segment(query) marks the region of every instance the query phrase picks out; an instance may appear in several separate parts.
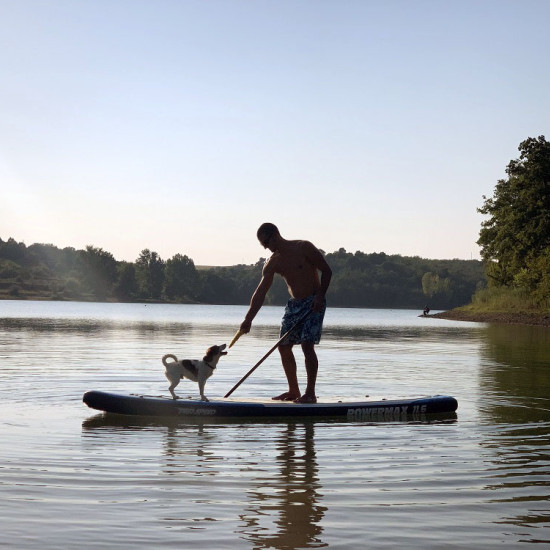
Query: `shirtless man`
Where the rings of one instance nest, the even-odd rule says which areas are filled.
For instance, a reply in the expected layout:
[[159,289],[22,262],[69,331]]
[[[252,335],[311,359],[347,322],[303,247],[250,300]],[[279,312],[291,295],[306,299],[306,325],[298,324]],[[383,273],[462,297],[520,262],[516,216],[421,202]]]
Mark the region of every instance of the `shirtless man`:
[[[319,343],[326,304],[325,296],[332,276],[332,271],[319,250],[311,242],[298,240],[285,240],[280,234],[276,226],[270,223],[263,223],[257,232],[259,242],[273,253],[264,266],[261,280],[251,299],[250,306],[240,329],[244,334],[249,332],[254,318],[264,303],[265,297],[273,282],[275,274],[281,275],[286,282],[291,298],[286,307],[281,328],[281,337],[312,308],[313,313],[278,346],[288,383],[288,391],[272,399],[302,403],[316,403],[315,387],[318,369],[318,361],[314,345]],[[305,393],[301,395],[298,382],[296,361],[292,349],[294,344],[301,344],[305,359],[307,378],[307,385]]]

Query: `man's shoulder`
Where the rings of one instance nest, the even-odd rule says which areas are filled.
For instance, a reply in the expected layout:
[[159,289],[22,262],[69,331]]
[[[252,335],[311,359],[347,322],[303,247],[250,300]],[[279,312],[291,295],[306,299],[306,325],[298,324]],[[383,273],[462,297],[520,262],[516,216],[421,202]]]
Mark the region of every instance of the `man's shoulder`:
[[276,252],[274,252],[265,262],[263,269],[263,273],[270,272],[275,272],[280,255]]
[[295,251],[300,254],[306,256],[308,259],[312,255],[314,255],[319,252],[317,247],[311,242],[307,240],[298,240],[294,241],[295,245]]
[[310,241],[304,240],[295,240],[291,241],[288,242],[290,242],[293,249],[301,251],[312,247],[315,248],[315,247]]

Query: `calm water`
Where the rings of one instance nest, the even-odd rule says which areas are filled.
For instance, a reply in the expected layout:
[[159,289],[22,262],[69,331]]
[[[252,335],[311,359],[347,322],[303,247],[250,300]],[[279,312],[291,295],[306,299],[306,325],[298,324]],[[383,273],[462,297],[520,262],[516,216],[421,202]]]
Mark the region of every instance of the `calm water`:
[[[466,548],[519,547],[531,543],[550,544],[550,330],[542,328],[474,324],[420,318],[412,311],[329,309],[319,355],[321,364],[317,395],[350,399],[450,394],[460,401],[456,422],[265,423],[175,424],[105,416],[85,407],[80,400],[87,389],[169,396],[159,357],[171,351],[180,357],[201,358],[207,346],[229,342],[245,313],[244,307],[100,304],[0,301],[0,545],[9,548],[238,548],[249,549],[346,548]],[[281,309],[265,307],[261,312],[251,334],[242,338],[222,361],[205,389],[210,398],[224,395],[277,340]],[[234,397],[272,396],[286,388],[276,352],[235,392]],[[196,386],[184,379],[178,389],[179,395],[197,397]]]

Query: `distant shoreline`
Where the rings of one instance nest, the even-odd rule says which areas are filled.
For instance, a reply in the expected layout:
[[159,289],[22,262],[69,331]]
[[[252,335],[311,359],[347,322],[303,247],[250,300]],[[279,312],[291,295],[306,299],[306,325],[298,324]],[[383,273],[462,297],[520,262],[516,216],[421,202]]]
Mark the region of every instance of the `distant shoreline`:
[[507,324],[542,326],[550,327],[550,313],[536,312],[482,312],[470,311],[462,309],[455,309],[428,316],[435,318],[472,322]]
[[[434,314],[422,315],[418,317],[422,317],[471,322],[520,325],[542,326],[550,327],[550,312],[483,312],[471,310],[466,307],[453,309]],[[45,301],[73,301],[58,297],[40,295],[8,296],[0,293],[0,302],[3,300],[11,300],[24,301],[28,300]],[[135,303],[150,304],[154,303],[163,304],[201,304],[198,302],[174,302],[159,300],[134,300],[130,301],[108,300],[104,302],[123,303]],[[98,301],[95,299],[87,299],[82,297],[74,301],[92,302]],[[235,305],[247,305],[245,304],[232,304]]]

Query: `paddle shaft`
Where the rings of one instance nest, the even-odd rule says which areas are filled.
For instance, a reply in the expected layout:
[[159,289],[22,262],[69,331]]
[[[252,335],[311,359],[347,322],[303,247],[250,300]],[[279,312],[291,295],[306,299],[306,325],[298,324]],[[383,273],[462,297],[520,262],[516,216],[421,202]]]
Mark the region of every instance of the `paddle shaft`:
[[256,365],[249,370],[246,374],[224,397],[227,398],[254,372],[275,349],[277,349],[284,339],[294,331],[307,317],[313,313],[313,310],[310,310],[291,327],[278,341],[260,360]]

